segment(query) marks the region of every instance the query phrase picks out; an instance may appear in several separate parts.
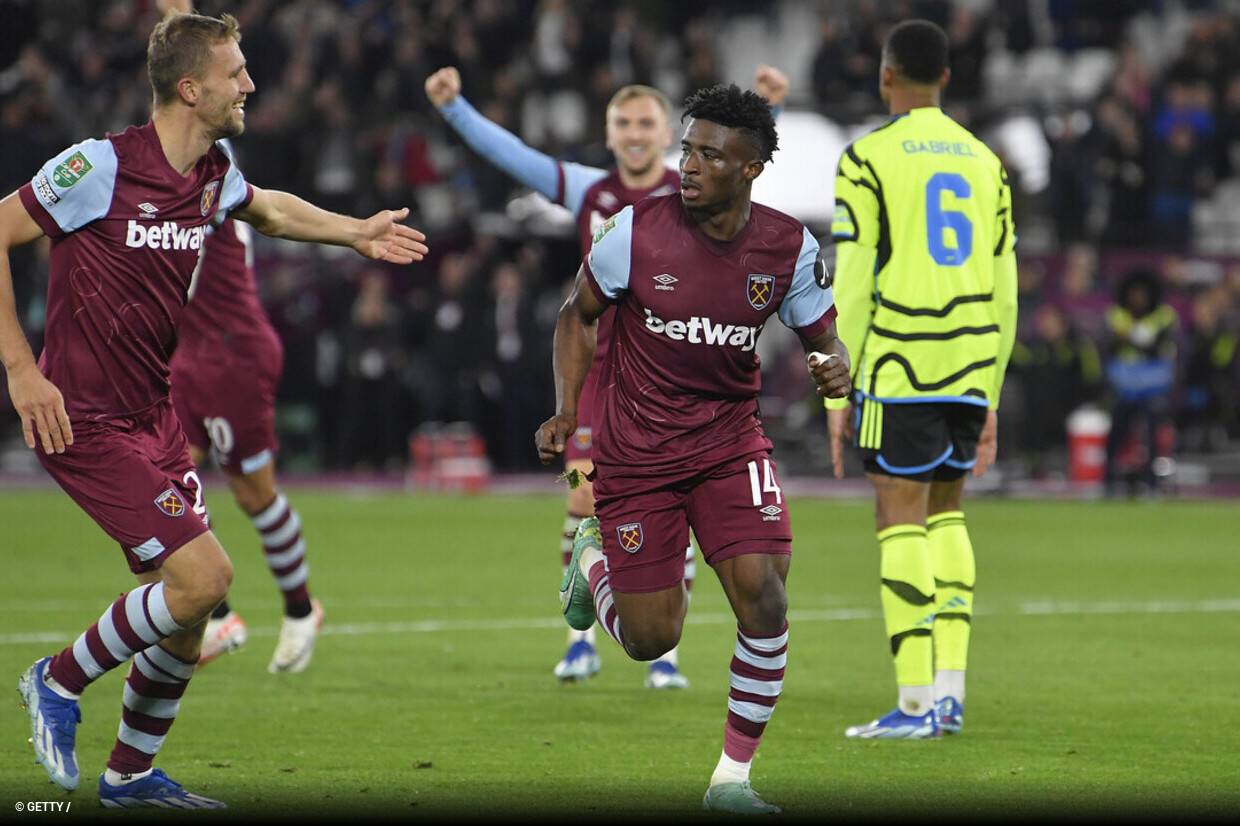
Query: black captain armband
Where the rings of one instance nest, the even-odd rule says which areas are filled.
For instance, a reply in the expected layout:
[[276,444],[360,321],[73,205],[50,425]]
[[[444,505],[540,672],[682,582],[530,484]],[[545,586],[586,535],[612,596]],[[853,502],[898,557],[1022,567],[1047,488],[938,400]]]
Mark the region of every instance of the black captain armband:
[[832,244],[825,248],[820,248],[815,264],[814,271],[815,281],[821,289],[829,289],[833,283],[833,268],[835,261],[835,248]]

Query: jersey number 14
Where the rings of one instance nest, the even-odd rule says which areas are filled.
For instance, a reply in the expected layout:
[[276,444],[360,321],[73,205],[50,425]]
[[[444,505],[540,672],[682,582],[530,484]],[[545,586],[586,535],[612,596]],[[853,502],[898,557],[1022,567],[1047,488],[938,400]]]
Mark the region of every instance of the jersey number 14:
[[[936,263],[943,266],[961,266],[967,261],[972,251],[973,225],[965,213],[944,208],[942,194],[945,190],[960,200],[970,198],[971,188],[969,183],[961,174],[940,172],[932,176],[925,189],[927,232],[929,254]],[[955,246],[948,246],[948,229],[954,236]]]

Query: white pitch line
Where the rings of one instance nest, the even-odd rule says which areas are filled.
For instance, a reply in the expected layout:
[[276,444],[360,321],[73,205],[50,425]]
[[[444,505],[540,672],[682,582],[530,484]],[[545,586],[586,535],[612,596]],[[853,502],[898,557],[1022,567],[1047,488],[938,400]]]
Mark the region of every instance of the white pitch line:
[[[1098,602],[1045,600],[1020,602],[1013,610],[975,611],[977,616],[1018,616],[1180,613],[1184,614],[1240,612],[1240,599],[1214,599],[1208,600],[1107,601]],[[488,620],[429,620],[410,622],[327,624],[322,630],[323,635],[358,636],[390,634],[440,633],[444,632],[558,629],[564,626],[563,618],[556,616],[535,618],[512,618]],[[790,622],[833,622],[882,619],[881,611],[873,609],[790,610]],[[64,632],[33,632],[0,635],[0,645],[39,644],[64,644],[75,638]],[[735,624],[735,618],[729,613],[687,615],[685,622],[691,625]],[[249,627],[250,636],[276,636],[280,630],[275,627]]]

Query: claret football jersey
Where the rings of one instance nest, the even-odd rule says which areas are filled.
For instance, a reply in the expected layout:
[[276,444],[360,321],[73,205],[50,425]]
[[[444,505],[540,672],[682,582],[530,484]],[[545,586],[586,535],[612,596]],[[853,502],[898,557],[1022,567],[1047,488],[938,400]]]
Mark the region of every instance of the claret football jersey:
[[102,139],[81,142],[49,160],[19,192],[23,205],[51,241],[45,346],[38,362],[45,376],[61,390],[71,420],[105,419],[144,411],[168,396],[169,361],[208,224],[216,213],[247,205],[253,192],[227,156],[215,146],[183,177],[167,161],[152,122]]
[[644,199],[608,220],[597,232],[584,268],[591,287],[601,301],[615,304],[611,347],[599,378],[600,430],[593,461],[611,475],[647,475],[710,467],[739,453],[771,448],[758,419],[757,398],[761,385],[757,340],[772,314],[803,337],[814,337],[827,329],[835,316],[832,293],[814,280],[819,244],[799,221],[768,207],[753,203],[750,220],[736,238],[722,243],[700,231],[677,194]]

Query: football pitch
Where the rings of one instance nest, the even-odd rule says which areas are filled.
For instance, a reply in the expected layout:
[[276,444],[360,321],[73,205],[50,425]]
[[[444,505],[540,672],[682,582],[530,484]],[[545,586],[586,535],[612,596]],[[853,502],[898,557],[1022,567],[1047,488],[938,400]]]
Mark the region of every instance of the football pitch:
[[[236,567],[231,603],[251,627],[247,646],[204,667],[194,680],[157,764],[190,790],[228,801],[230,809],[194,820],[531,819],[569,821],[699,819],[702,793],[720,752],[735,624],[710,568],[701,565],[680,650],[681,669],[693,683],[685,692],[644,690],[645,669],[600,635],[603,670],[586,684],[559,685],[550,673],[567,639],[557,600],[562,494],[451,496],[287,489],[304,522],[313,591],[326,607],[326,624],[308,672],[270,676],[266,671],[279,623],[279,599],[250,527],[221,486],[208,488],[215,526]],[[795,497],[789,503],[796,541],[789,583],[790,645],[783,693],[753,766],[754,788],[794,819],[867,820],[1224,818],[1240,811],[1240,511],[1224,501],[1103,502],[970,500],[967,511],[979,569],[964,734],[932,742],[846,741],[842,730],[894,708],[894,680],[878,602],[878,555],[869,500]],[[83,785],[70,795],[49,784],[28,747],[29,728],[13,687],[28,664],[65,646],[133,583],[117,548],[58,490],[0,491],[4,575],[0,588],[0,685],[9,695],[0,719],[0,820],[150,817],[100,810],[93,789],[116,736],[124,668],[108,674],[84,694],[77,746]],[[71,802],[69,815],[14,811],[42,800]]]

